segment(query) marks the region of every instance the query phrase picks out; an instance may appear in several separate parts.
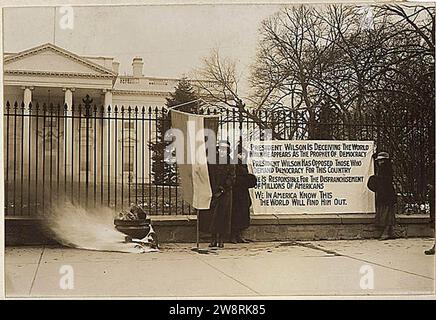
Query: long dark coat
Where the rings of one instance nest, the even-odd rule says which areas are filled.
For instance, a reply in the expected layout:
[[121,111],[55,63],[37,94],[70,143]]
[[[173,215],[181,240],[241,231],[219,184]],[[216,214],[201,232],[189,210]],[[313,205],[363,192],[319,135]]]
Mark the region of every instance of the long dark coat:
[[233,190],[232,212],[231,227],[233,233],[238,232],[249,227],[250,223],[250,207],[252,203],[250,198],[249,189],[247,185],[247,178],[249,175],[248,168],[246,164],[237,164],[235,169],[236,175],[235,184]]
[[395,192],[393,185],[393,175],[392,166],[390,160],[378,168],[376,175],[376,180],[377,182],[375,195],[376,211],[375,223],[379,226],[393,226],[395,223],[395,218],[394,205],[396,201],[396,197]]
[[433,228],[434,228],[435,218],[435,185],[434,187],[435,181],[435,162],[433,161],[431,165],[430,170],[428,177],[429,181],[428,183],[429,193],[430,216],[430,222]]
[[209,170],[209,176],[212,192],[212,197],[210,209],[211,217],[210,232],[213,234],[229,234],[231,230],[232,199],[233,185],[235,181],[235,165],[229,164],[211,164],[208,166]]

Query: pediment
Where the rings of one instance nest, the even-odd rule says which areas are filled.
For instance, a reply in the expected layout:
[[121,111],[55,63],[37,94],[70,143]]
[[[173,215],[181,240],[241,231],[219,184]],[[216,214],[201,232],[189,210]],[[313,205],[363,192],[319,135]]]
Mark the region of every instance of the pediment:
[[105,68],[91,61],[51,44],[47,44],[34,48],[6,57],[4,61],[4,66],[5,72],[34,73],[41,73],[81,75],[102,76],[114,77],[115,73],[111,70]]

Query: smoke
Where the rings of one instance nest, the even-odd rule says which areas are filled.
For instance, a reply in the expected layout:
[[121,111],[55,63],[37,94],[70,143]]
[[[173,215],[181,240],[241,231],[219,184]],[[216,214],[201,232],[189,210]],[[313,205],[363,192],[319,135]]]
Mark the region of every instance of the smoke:
[[45,226],[53,233],[53,237],[60,243],[66,246],[91,250],[124,252],[129,253],[144,253],[148,249],[136,243],[126,243],[124,234],[115,229],[114,224],[115,211],[107,207],[103,207],[86,209],[78,205],[74,205],[70,202],[62,202],[64,203],[53,204],[49,210],[45,213],[43,218]]

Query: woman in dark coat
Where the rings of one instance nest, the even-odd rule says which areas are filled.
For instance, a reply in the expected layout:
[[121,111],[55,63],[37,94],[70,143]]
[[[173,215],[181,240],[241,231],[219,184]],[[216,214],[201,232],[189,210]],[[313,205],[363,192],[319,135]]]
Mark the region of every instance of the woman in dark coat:
[[[430,221],[431,227],[434,231],[435,229],[435,190],[434,186],[435,182],[435,160],[433,160],[431,165],[430,170],[428,177],[429,182],[428,183],[429,198],[430,214]],[[436,237],[435,238],[435,243],[431,249],[425,251],[426,256],[427,255],[434,255],[435,251]]]
[[393,175],[392,164],[388,153],[384,152],[380,152],[376,158],[376,189],[375,193],[376,211],[375,222],[376,226],[383,230],[380,237],[381,240],[392,238],[394,236],[395,214],[394,207],[396,200],[395,191],[393,185]]
[[249,173],[246,161],[245,149],[239,148],[238,157],[238,161],[235,172],[236,174],[235,184],[233,190],[232,212],[231,223],[231,243],[244,243],[249,242],[242,238],[241,234],[243,230],[249,227],[250,223],[250,208],[252,203],[249,192],[249,188],[254,187],[256,183],[256,177]]
[[227,142],[220,142],[217,153],[217,164],[209,164],[209,175],[212,192],[212,198],[210,208],[211,216],[212,214],[210,229],[212,236],[210,247],[224,247],[223,242],[223,238],[230,233],[231,227],[232,201],[232,191],[235,178],[235,166],[230,163],[230,144]]

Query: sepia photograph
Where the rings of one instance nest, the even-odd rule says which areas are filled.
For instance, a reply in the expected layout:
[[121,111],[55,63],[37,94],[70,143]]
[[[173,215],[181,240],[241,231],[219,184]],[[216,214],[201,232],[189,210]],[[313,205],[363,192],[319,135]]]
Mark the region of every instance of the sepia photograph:
[[4,287],[6,299],[94,298],[189,299],[253,299],[252,303],[241,305],[215,305],[211,308],[174,304],[166,314],[206,317],[217,315],[263,315],[269,311],[256,299],[327,298],[393,298],[435,299],[435,3],[392,1],[310,1],[258,2],[112,3],[72,4],[4,5],[1,19],[3,67],[1,100],[4,230]]

